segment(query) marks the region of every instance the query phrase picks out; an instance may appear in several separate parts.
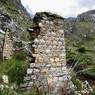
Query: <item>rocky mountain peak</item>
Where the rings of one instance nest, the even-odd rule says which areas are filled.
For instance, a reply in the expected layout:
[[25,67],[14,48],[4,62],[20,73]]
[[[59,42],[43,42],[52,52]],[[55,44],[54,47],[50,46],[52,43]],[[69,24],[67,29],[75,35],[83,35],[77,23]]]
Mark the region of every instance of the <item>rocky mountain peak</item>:
[[85,21],[95,23],[95,10],[91,10],[86,12],[85,12],[79,15],[78,16],[78,20],[83,21]]

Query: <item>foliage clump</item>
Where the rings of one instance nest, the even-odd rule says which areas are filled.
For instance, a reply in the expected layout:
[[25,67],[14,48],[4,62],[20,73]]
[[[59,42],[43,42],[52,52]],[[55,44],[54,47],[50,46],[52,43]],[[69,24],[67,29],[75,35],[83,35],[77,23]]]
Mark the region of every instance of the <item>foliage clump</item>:
[[8,75],[9,79],[9,82],[12,83],[17,83],[15,84],[20,85],[20,83],[23,83],[23,79],[26,73],[26,70],[28,66],[28,63],[25,62],[25,57],[26,57],[24,52],[19,52],[19,55],[17,52],[15,55],[12,59],[2,61],[0,65],[0,76],[4,75]]
[[82,89],[82,82],[78,79],[76,77],[72,77],[72,79],[71,79],[73,83],[76,87],[77,92],[78,91],[81,91]]

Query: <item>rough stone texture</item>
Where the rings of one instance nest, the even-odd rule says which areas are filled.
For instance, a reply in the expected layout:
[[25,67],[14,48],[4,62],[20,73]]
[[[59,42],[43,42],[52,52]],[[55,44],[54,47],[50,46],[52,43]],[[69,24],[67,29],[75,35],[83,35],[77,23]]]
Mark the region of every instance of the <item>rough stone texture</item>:
[[[34,48],[33,58],[34,56],[35,58],[35,63],[31,63],[30,66],[27,71],[27,77],[25,77],[25,79],[27,84],[28,85],[24,87],[29,87],[36,86],[42,93],[42,95],[46,95],[45,93],[49,94],[48,95],[65,95],[70,94],[70,93],[74,87],[72,81],[71,83],[70,78],[71,78],[66,67],[66,63],[65,46],[63,24],[63,20],[59,19],[52,20],[52,21],[47,19],[49,18],[45,17],[38,23],[38,24],[40,28],[39,32],[41,33],[34,39],[34,44],[32,45]],[[37,31],[36,27],[32,32],[37,32],[36,29]],[[63,93],[63,92],[67,92],[64,94]]]
[[12,34],[10,30],[8,28],[5,34],[4,42],[3,49],[3,59],[10,59],[12,56]]
[[0,44],[0,58],[2,58],[2,54],[3,46],[3,41],[1,41]]

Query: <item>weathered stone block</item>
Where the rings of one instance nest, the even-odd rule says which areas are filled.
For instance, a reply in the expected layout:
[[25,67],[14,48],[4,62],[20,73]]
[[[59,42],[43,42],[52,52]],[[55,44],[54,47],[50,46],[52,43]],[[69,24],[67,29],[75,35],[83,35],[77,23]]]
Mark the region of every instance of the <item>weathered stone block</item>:
[[38,26],[43,27],[43,24],[41,23],[38,24],[40,25]]
[[21,87],[23,88],[27,88],[27,85],[29,84],[25,83],[24,84],[20,84]]
[[24,81],[29,81],[30,80],[30,76],[26,76],[28,77],[24,77]]
[[44,44],[45,42],[45,40],[44,39],[40,39],[39,42],[39,43]]
[[50,53],[50,49],[48,49],[47,48],[46,53]]
[[60,60],[59,57],[55,57],[55,62],[57,63],[58,61],[58,64]]
[[32,74],[33,70],[34,69],[27,69],[27,74]]
[[43,58],[40,57],[36,59],[38,63],[43,64],[44,62]]
[[58,45],[58,42],[57,41],[53,41],[53,45]]
[[42,75],[47,74],[48,74],[48,69],[47,68],[43,68],[41,71],[41,73]]
[[53,62],[55,61],[54,58],[50,58],[50,62],[54,63]]
[[39,58],[40,56],[37,51],[35,54],[31,54],[33,55],[33,57]]
[[31,79],[36,80],[37,76],[36,78],[36,75],[31,75]]
[[29,85],[27,86],[32,87],[33,86],[33,82],[29,82]]
[[64,34],[64,30],[59,30],[60,35],[61,34]]
[[35,67],[35,63],[31,63],[30,65],[30,69],[31,68]]
[[33,72],[34,74],[39,73],[40,69],[35,69],[34,67]]

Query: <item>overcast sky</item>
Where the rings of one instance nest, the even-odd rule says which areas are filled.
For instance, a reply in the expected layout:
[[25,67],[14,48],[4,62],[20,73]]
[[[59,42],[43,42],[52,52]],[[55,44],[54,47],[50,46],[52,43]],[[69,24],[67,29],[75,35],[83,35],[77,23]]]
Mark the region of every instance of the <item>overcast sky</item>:
[[37,12],[41,12],[44,11],[56,13],[64,17],[74,17],[83,12],[84,12],[88,10],[95,9],[95,0],[21,0],[21,1],[24,6],[28,11],[29,13],[34,14]]

